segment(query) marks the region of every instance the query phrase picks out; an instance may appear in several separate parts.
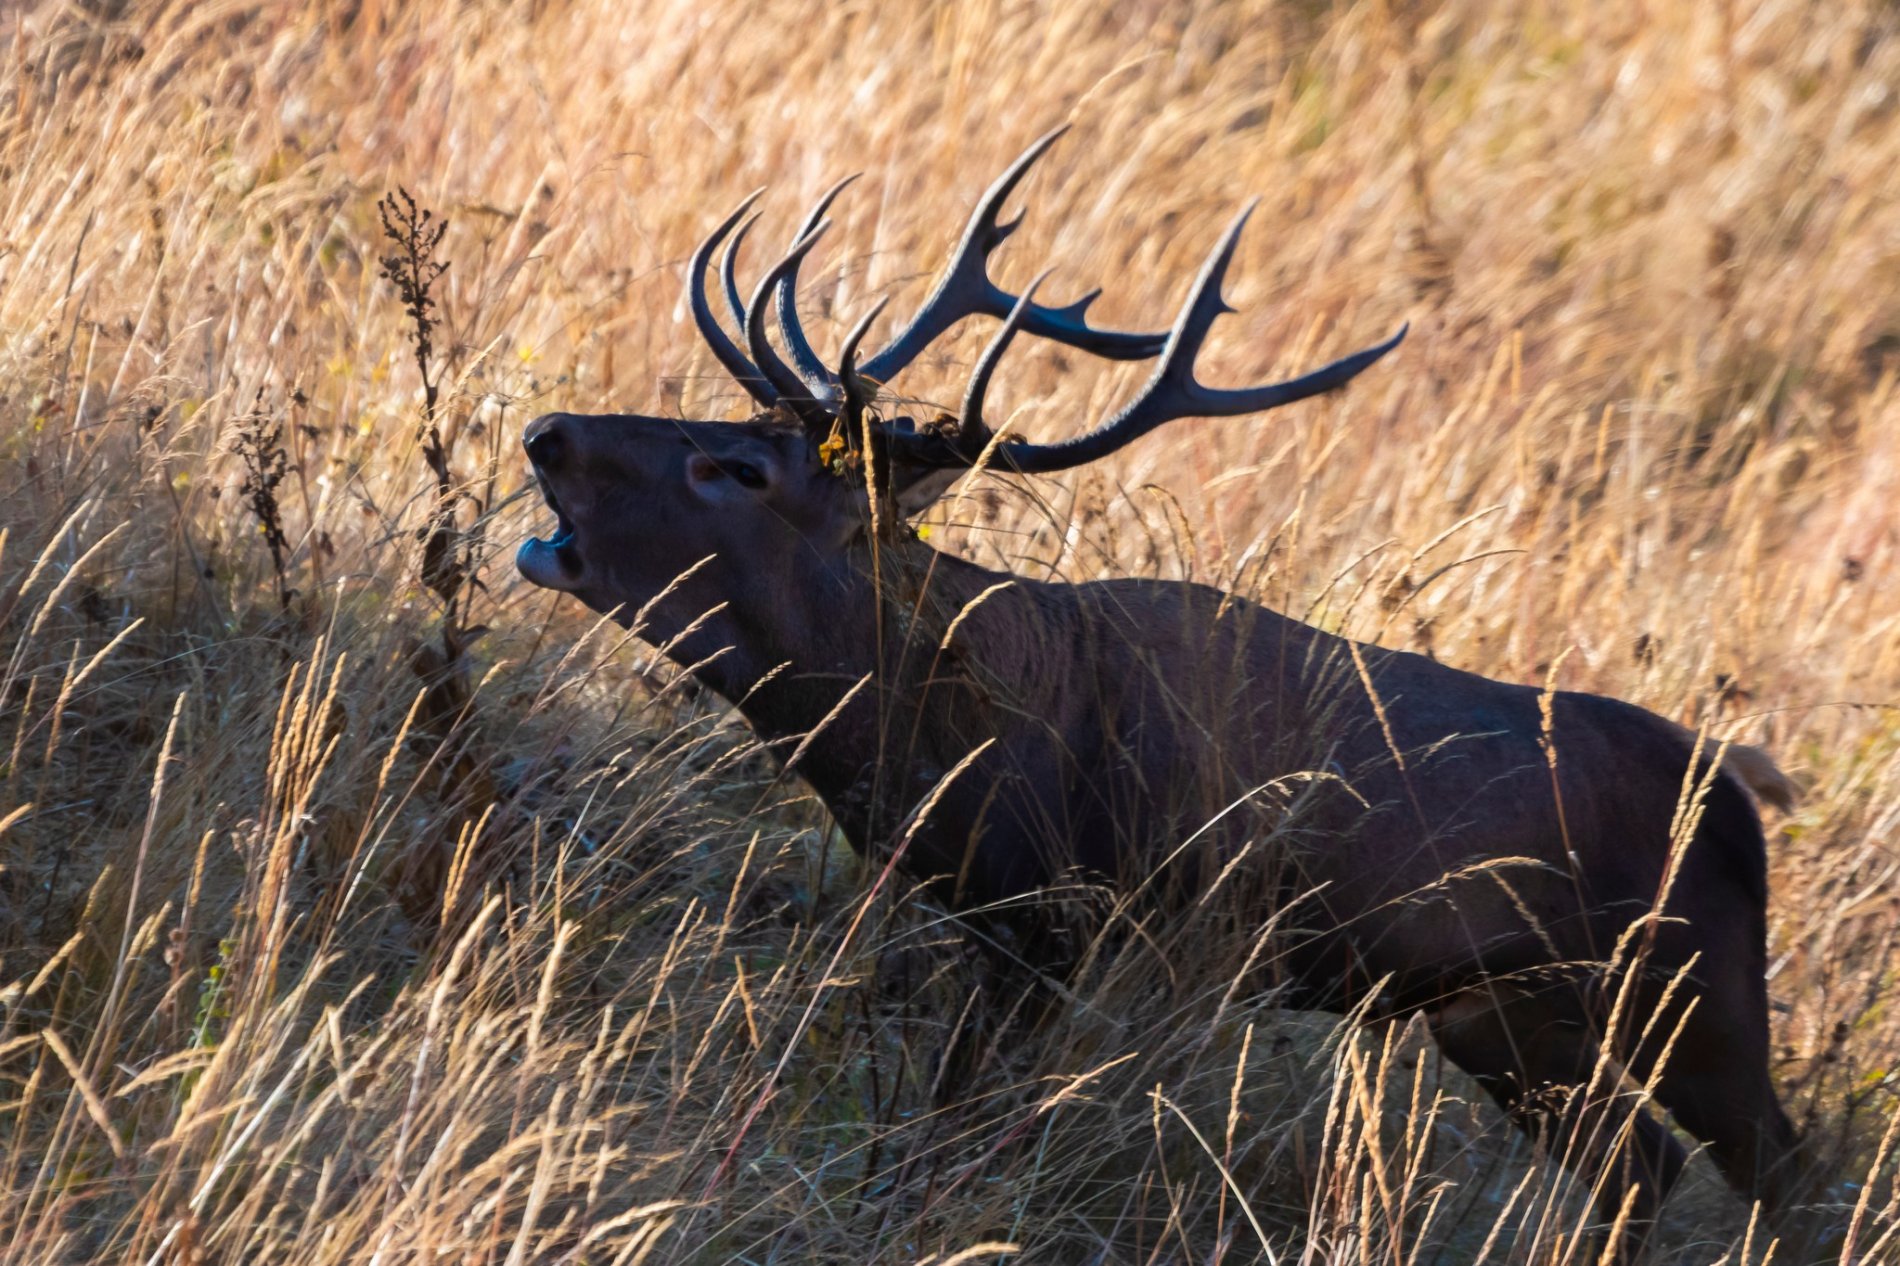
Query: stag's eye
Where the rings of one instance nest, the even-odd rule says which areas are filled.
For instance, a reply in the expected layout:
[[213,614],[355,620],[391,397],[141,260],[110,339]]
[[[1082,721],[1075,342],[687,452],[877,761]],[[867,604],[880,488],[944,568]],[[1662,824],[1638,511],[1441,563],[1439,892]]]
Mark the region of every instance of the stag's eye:
[[763,489],[767,483],[765,475],[753,464],[742,462],[730,462],[722,464],[723,471],[747,489]]

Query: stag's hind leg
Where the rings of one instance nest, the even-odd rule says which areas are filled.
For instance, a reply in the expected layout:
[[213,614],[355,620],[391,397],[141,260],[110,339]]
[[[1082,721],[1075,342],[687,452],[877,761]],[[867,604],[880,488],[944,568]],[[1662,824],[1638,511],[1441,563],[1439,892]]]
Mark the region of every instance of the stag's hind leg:
[[1566,987],[1531,994],[1500,987],[1462,994],[1430,1014],[1432,1030],[1445,1056],[1474,1077],[1519,1128],[1544,1144],[1546,1152],[1595,1190],[1597,1214],[1607,1227],[1627,1208],[1615,1260],[1626,1265],[1640,1259],[1659,1207],[1687,1163],[1685,1150],[1664,1125],[1622,1092],[1621,1070],[1611,1067],[1598,1074],[1599,1040],[1580,999]]

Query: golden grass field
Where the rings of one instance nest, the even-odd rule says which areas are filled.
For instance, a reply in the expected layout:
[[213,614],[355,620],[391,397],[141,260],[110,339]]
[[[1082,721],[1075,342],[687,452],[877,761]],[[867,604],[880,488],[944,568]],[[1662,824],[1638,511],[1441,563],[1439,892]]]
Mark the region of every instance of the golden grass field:
[[[1900,855],[1900,394],[1900,11],[1876,2],[1485,4],[585,2],[89,3],[0,10],[0,1261],[27,1263],[1030,1262],[1594,1263],[1578,1181],[1544,1162],[1409,1028],[1354,1031],[1149,977],[1109,972],[1053,1024],[1001,1030],[954,1097],[932,1083],[973,974],[941,914],[859,871],[796,780],[778,780],[736,717],[640,644],[513,574],[513,546],[548,524],[518,451],[522,424],[546,408],[742,417],[744,399],[700,346],[679,297],[687,254],[744,193],[769,184],[752,267],[834,178],[863,170],[805,280],[812,333],[827,351],[879,295],[914,304],[982,187],[1037,133],[1075,124],[1026,186],[1027,226],[998,256],[1007,283],[1055,265],[1049,296],[1105,286],[1098,317],[1126,328],[1166,324],[1213,237],[1244,198],[1262,197],[1203,376],[1230,384],[1294,372],[1413,323],[1407,344],[1344,392],[1260,419],[1181,422],[1085,476],[1020,484],[987,476],[939,513],[938,544],[1037,576],[1148,574],[1248,583],[1280,610],[1497,677],[1605,692],[1774,752],[1805,789],[1795,813],[1769,817],[1777,1077],[1853,1228],[1840,1261],[1900,1261],[1891,1128],[1900,1118]],[[473,579],[446,614],[418,544],[437,494],[419,446],[425,396],[376,203],[399,185],[446,221],[430,374]],[[1142,372],[1019,343],[991,396],[1023,434],[1049,439],[1091,424]],[[1666,1212],[1659,1262],[1762,1263],[1770,1238],[1701,1160]],[[989,323],[973,322],[908,375],[906,394],[953,403]],[[245,485],[245,435],[282,522],[281,578]],[[443,622],[470,645],[445,678]]]

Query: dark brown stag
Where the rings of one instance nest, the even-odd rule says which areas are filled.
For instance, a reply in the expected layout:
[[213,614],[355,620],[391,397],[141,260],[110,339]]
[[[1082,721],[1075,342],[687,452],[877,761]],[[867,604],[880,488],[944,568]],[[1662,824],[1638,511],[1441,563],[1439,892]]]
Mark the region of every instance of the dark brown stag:
[[[1221,238],[1167,336],[1102,329],[1085,320],[1092,294],[1061,308],[1004,293],[987,275],[988,254],[1016,228],[999,210],[1055,133],[1041,139],[990,188],[923,308],[880,353],[856,359],[875,310],[849,334],[835,372],[810,347],[794,305],[798,268],[823,231],[830,192],[745,303],[733,278],[749,200],[715,230],[692,259],[688,290],[700,333],[763,411],[745,423],[551,413],[528,427],[525,445],[560,531],[521,547],[521,572],[620,620],[724,697],[810,782],[860,852],[904,851],[900,863],[956,910],[984,912],[1067,877],[1188,895],[1252,850],[1296,783],[1298,825],[1252,859],[1264,924],[1275,900],[1301,902],[1273,958],[1296,1005],[1340,1009],[1376,993],[1385,1014],[1424,1013],[1445,1055],[1472,1074],[1516,1122],[1596,1178],[1606,1221],[1625,1214],[1620,1253],[1635,1255],[1686,1154],[1663,1121],[1638,1109],[1620,1133],[1597,1059],[1604,1046],[1710,1154],[1734,1187],[1776,1212],[1791,1203],[1795,1138],[1769,1078],[1765,960],[1766,858],[1753,794],[1780,802],[1788,785],[1761,752],[1734,747],[1718,769],[1683,727],[1616,699],[1495,682],[1418,656],[1350,642],[1207,586],[1130,578],[1061,585],[990,571],[927,546],[904,522],[973,468],[1044,474],[1088,464],[1175,418],[1254,414],[1343,385],[1394,347],[1405,333],[1292,381],[1234,391],[1203,386],[1193,372],[1245,214]],[[1012,337],[1022,331],[1113,359],[1161,358],[1146,388],[1114,417],[1075,438],[1040,445],[997,434],[983,416],[985,389]],[[1004,320],[975,369],[956,421],[879,416],[872,396],[943,332],[975,313]],[[714,250],[727,239],[720,289],[741,341],[723,330],[705,288]],[[1064,947],[1030,928],[1030,952],[1059,967]],[[770,309],[786,359],[767,340]]]

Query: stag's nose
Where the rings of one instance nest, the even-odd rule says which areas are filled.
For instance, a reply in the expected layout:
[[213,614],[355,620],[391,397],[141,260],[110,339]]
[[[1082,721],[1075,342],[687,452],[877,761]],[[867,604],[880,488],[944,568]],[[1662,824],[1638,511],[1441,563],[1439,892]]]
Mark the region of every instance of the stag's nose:
[[567,415],[557,413],[543,416],[531,424],[524,434],[523,442],[528,458],[541,471],[550,472],[558,466],[567,447],[562,425]]

